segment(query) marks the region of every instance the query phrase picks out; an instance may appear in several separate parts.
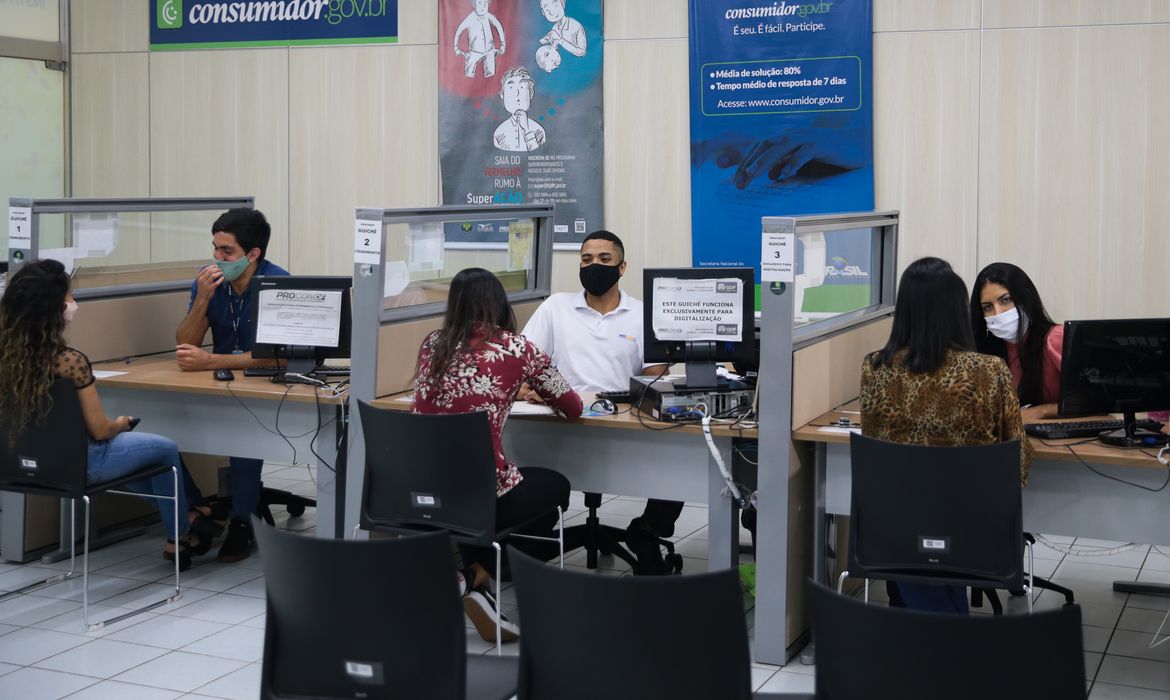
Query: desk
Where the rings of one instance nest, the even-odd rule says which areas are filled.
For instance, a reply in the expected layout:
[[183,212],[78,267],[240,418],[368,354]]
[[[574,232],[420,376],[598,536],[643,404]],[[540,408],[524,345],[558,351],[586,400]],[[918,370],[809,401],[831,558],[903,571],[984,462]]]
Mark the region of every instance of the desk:
[[[298,462],[314,458],[309,446],[316,433],[315,450],[337,466],[337,447],[345,432],[342,410],[346,396],[332,397],[326,392],[315,398],[316,388],[306,385],[283,386],[264,377],[244,377],[242,370],[235,370],[234,382],[214,381],[211,371],[185,372],[178,369],[173,353],[120,362],[94,364],[94,369],[126,373],[98,380],[100,399],[107,415],[132,415],[142,417],[140,429],[173,438],[181,451],[287,461],[293,458],[294,447]],[[317,472],[317,536],[334,537],[340,530],[337,523],[345,490],[344,463],[336,477],[321,464]],[[278,409],[280,434],[276,433]]]
[[[1170,487],[1163,491],[1151,492],[1107,478],[1090,470],[1082,461],[1103,474],[1153,488],[1161,486],[1167,478],[1167,469],[1154,458],[1155,450],[1123,450],[1094,443],[1072,446],[1077,440],[1043,441],[1031,438],[1034,454],[1028,484],[1022,491],[1024,530],[1032,532],[1140,543],[1163,543],[1170,532]],[[839,410],[826,413],[793,433],[793,440],[814,444],[816,452],[815,478],[814,575],[819,582],[827,581],[825,553],[826,515],[848,515],[851,495],[849,434],[823,432],[818,428],[834,423],[840,416],[859,420],[859,413]],[[857,410],[855,403],[840,408]]]
[[[713,570],[738,566],[739,526],[736,509],[729,498],[721,495],[725,482],[707,446],[701,427],[690,424],[669,430],[651,430],[643,427],[631,410],[620,414],[566,420],[553,416],[511,416],[506,424],[504,446],[506,454],[520,466],[546,466],[564,474],[575,490],[707,503],[709,520],[708,565]],[[731,464],[731,442],[734,437],[757,438],[757,430],[732,429],[725,425],[714,425],[712,433],[727,465]],[[408,393],[376,399],[371,405],[392,410],[409,410]],[[660,428],[671,425],[647,419],[645,424]]]

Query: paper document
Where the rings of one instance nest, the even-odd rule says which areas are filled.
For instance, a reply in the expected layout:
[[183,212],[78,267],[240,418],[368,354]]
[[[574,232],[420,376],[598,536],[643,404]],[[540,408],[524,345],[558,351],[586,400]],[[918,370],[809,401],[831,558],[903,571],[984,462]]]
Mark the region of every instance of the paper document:
[[740,341],[743,324],[743,299],[742,281],[737,278],[687,279],[660,277],[652,280],[652,324],[655,337],[660,341]]
[[305,290],[265,289],[260,291],[255,341],[258,343],[334,347],[338,346],[341,320],[342,291],[329,290]]
[[823,426],[818,429],[818,432],[834,433],[839,434],[845,434],[852,433],[861,434],[861,428],[847,428],[831,426]]
[[408,233],[409,247],[409,256],[408,267],[411,272],[434,271],[441,271],[444,267],[444,251],[445,239],[442,224],[435,222],[410,224]]
[[101,370],[93,370],[92,373],[95,378],[100,379],[104,379],[127,374],[128,373],[123,371]]
[[92,258],[105,257],[114,251],[117,245],[117,232],[118,218],[116,213],[75,214],[72,221],[73,229],[73,246],[78,252],[76,257],[83,258]]
[[512,407],[511,414],[516,415],[555,415],[554,409],[546,405],[530,403],[526,401],[514,401]]

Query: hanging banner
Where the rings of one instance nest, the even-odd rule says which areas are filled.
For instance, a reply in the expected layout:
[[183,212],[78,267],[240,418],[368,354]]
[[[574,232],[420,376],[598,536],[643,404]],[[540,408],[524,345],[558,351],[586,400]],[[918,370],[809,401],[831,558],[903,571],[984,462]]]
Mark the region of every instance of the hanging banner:
[[398,0],[148,0],[150,8],[150,50],[183,50],[207,48],[386,43],[397,43],[398,23]]
[[[603,227],[602,0],[439,0],[439,147],[444,205],[555,204],[554,242],[579,243],[587,233]],[[446,243],[509,247],[508,221],[447,224]]]
[[872,139],[872,31],[871,0],[839,0],[811,2],[748,0],[689,0],[690,21],[692,258],[695,266],[754,266],[760,281],[761,217],[873,210],[874,203]]

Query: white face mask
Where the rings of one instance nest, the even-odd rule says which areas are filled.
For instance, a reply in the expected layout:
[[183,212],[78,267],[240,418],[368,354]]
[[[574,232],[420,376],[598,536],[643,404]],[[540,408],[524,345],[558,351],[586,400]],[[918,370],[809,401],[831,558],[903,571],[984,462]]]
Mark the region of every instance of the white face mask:
[[66,303],[64,310],[64,318],[67,323],[72,323],[79,305],[75,302],[71,301]]
[[1000,314],[986,317],[984,319],[989,332],[996,337],[1006,342],[1015,343],[1026,333],[1028,326],[1027,316],[1016,308],[1012,308]]

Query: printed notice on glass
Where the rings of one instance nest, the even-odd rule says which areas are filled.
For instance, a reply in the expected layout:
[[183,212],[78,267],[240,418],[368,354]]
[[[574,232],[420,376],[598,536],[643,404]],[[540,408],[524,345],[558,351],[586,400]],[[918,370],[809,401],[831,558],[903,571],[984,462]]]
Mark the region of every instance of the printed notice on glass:
[[27,250],[31,249],[31,207],[9,207],[9,248]]
[[338,343],[342,311],[342,292],[338,290],[312,290],[269,289],[260,291],[256,331],[256,343],[283,345],[305,345],[323,347],[336,347]]
[[654,278],[651,295],[654,304],[652,319],[655,336],[661,341],[740,341],[743,324],[743,298],[742,281],[736,278],[690,279],[667,278]]
[[358,219],[355,225],[355,253],[354,262],[361,264],[382,264],[381,247],[381,221]]
[[766,282],[793,282],[795,273],[795,233],[782,233],[764,232],[762,238],[761,265],[761,281]]

